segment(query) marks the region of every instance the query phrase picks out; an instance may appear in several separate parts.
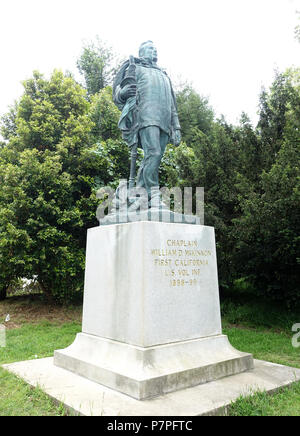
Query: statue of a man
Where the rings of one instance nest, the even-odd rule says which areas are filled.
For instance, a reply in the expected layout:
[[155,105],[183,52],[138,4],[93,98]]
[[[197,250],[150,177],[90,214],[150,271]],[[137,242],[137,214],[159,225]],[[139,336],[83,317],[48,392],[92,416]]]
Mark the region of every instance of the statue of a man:
[[119,126],[128,145],[133,151],[140,146],[144,152],[144,158],[138,173],[136,186],[145,188],[148,192],[149,200],[156,196],[159,197],[159,180],[158,173],[161,160],[167,144],[172,143],[177,146],[181,143],[181,137],[175,97],[170,79],[164,71],[157,66],[157,51],[152,41],[147,41],[141,44],[139,51],[139,58],[130,57],[122,66],[115,79],[113,92],[114,102],[122,112]]

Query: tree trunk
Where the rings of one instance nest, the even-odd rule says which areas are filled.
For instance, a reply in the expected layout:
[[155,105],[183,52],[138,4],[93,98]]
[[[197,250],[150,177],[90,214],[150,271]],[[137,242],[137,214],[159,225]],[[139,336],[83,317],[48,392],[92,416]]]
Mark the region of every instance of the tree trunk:
[[0,288],[0,301],[2,301],[6,298],[7,292],[7,286],[3,286],[5,287]]
[[39,281],[38,282],[45,296],[48,303],[52,303],[53,302],[53,298],[52,294],[44,284],[43,282]]

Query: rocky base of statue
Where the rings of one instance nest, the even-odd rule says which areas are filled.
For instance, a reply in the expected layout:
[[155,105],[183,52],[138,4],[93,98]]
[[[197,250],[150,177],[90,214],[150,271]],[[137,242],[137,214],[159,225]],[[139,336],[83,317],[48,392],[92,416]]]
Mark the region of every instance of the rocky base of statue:
[[78,334],[74,343],[66,349],[55,351],[54,361],[56,365],[140,400],[193,386],[253,369],[252,355],[237,351],[230,345],[226,336],[222,334],[219,299],[214,228],[198,225],[183,225],[158,222],[135,222],[89,229],[88,234],[82,332]]
[[194,215],[189,215],[177,213],[162,207],[157,207],[155,208],[151,208],[147,210],[139,210],[135,211],[125,210],[126,211],[118,210],[115,214],[110,214],[99,220],[100,226],[103,226],[116,224],[136,222],[144,221],[163,222],[167,223],[190,224],[201,224],[200,218]]
[[130,181],[128,184],[127,180],[121,180],[119,185],[109,206],[110,213],[106,215],[96,213],[101,226],[125,223],[145,221],[199,225],[203,223],[200,216],[189,214],[184,214],[173,211],[164,203],[159,188],[153,188],[150,195],[144,188],[134,186],[130,188]]

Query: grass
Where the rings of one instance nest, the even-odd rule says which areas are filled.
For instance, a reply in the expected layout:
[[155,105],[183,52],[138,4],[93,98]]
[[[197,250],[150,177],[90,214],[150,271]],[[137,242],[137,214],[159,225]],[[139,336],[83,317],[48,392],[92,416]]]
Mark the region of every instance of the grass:
[[[52,356],[55,349],[64,348],[72,343],[77,332],[81,331],[81,307],[63,307],[46,304],[40,296],[32,296],[11,297],[0,303],[0,323],[4,322],[6,315],[10,314],[10,321],[6,323],[6,347],[0,349],[0,364]],[[33,388],[14,375],[0,368],[0,416],[64,416],[70,414],[61,404],[57,405],[54,401],[39,388]]]
[[[11,297],[0,303],[0,324],[4,322],[6,315],[10,313],[10,321],[6,324],[6,348],[0,348],[0,364],[30,359],[52,356],[55,349],[64,348],[73,342],[75,336],[81,329],[81,306],[62,307],[47,303],[38,295],[22,297]],[[288,311],[279,306],[261,303],[249,302],[227,302],[222,304],[223,334],[227,334],[232,345],[241,351],[251,352],[255,358],[300,368],[300,348],[293,348],[291,343],[292,335],[292,325],[300,322],[300,313]],[[10,415],[15,416],[25,415],[30,416],[60,416],[69,414],[63,406],[58,405],[39,389],[34,389],[13,375],[0,368],[0,416]],[[229,415],[236,416],[300,416],[300,383],[294,383],[291,387],[283,390],[271,396],[263,392],[257,393],[250,397],[238,399],[229,409]]]
[[300,383],[295,383],[288,388],[282,390],[273,395],[270,395],[265,392],[261,392],[255,393],[251,396],[245,398],[241,397],[230,406],[229,413],[230,416],[300,416],[300,407],[299,403],[300,393]]
[[0,416],[64,416],[68,414],[67,410],[62,405],[58,405],[52,400],[39,388],[34,388],[29,385],[20,379],[7,372],[0,368]]
[[276,304],[250,301],[235,303],[228,301],[221,305],[223,330],[224,334],[227,334],[232,345],[239,350],[252,353],[256,359],[265,360],[284,365],[296,367],[300,368],[300,348],[294,348],[292,345],[292,328],[294,324],[300,323],[300,312],[288,310]]
[[[300,348],[292,347],[292,326],[300,322],[300,310],[288,310],[278,304],[267,302],[257,302],[249,300],[232,301],[228,300],[221,305],[222,315],[223,332],[228,335],[231,344],[238,350],[252,353],[255,359],[264,360],[284,365],[300,368]],[[241,397],[229,407],[229,416],[300,416],[300,383],[296,382],[291,386],[281,390],[273,395],[269,395],[265,392],[259,392],[247,397]]]
[[224,327],[223,330],[224,334],[228,335],[231,344],[238,350],[252,353],[255,358],[261,360],[265,360],[284,365],[300,368],[300,349],[292,347],[292,333],[283,332],[275,332],[260,330],[253,330]]
[[300,322],[300,309],[291,309],[285,308],[282,304],[266,301],[262,301],[258,302],[254,299],[247,298],[231,299],[225,300],[221,305],[222,316],[223,324],[229,325],[231,324],[238,328],[250,328],[268,330],[281,333],[283,331],[290,333],[293,325]]
[[6,332],[6,347],[1,349],[0,350],[0,362],[4,363],[48,357],[52,355],[54,350],[64,348],[72,343],[76,335],[81,329],[81,325],[75,322],[71,322],[64,324],[52,324],[47,321],[43,321],[39,324],[25,324],[21,327],[16,329],[11,329]]
[[[225,327],[222,332],[228,335],[231,344],[238,350],[252,353],[255,359],[264,360],[284,365],[300,368],[300,348],[295,348],[292,346],[291,339],[292,334],[285,331],[275,332],[261,329],[233,328]],[[296,382],[290,387],[282,390],[274,395],[270,395],[265,392],[259,392],[249,397],[241,397],[229,408],[229,416],[300,416],[300,382]]]

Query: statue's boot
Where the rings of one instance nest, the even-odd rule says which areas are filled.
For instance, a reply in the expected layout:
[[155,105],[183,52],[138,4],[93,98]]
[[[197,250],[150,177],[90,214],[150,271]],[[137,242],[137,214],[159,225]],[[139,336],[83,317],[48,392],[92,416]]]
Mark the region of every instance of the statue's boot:
[[153,209],[168,210],[170,210],[168,208],[162,200],[161,192],[160,191],[158,186],[156,187],[152,187],[151,189],[151,193],[149,196],[149,207]]

